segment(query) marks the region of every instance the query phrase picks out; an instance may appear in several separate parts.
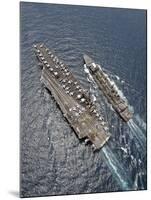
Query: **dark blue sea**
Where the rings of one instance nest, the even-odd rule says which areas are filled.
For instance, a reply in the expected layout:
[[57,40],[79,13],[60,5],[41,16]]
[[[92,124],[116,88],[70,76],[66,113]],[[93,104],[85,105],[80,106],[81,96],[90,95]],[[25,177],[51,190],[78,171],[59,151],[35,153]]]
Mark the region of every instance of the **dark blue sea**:
[[[50,4],[28,3],[21,2],[20,7],[20,56],[21,94],[21,117],[20,150],[21,154],[20,163],[20,196],[25,197],[52,195],[73,194],[120,191],[135,190],[143,190],[147,188],[146,151],[146,78],[146,11],[142,10],[93,7]],[[102,95],[99,91],[94,91],[102,113],[109,124],[110,131],[112,136],[107,144],[100,150],[94,153],[93,152],[90,145],[85,145],[84,142],[79,140],[74,132],[71,128],[51,95],[40,82],[41,70],[34,54],[32,45],[41,41],[49,48],[62,60],[67,64],[76,77],[80,80],[82,85],[87,89],[91,88],[91,84],[87,80],[87,76],[84,72],[83,54],[87,54],[92,57],[95,62],[101,65],[111,79],[115,82],[126,98],[134,111],[134,117],[126,125],[110,107]]]

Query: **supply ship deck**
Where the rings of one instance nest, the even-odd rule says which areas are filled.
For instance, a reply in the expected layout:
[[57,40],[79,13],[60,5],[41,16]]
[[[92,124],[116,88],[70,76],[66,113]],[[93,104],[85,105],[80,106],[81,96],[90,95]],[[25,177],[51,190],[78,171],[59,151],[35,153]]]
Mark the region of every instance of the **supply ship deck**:
[[108,102],[112,105],[113,108],[124,121],[127,122],[132,118],[133,114],[130,110],[127,102],[122,98],[118,92],[117,88],[115,87],[114,82],[110,80],[107,74],[102,70],[101,66],[95,63],[89,56],[85,55],[84,56],[84,61],[87,68],[92,76],[94,80],[98,86],[98,88],[102,91],[103,95],[107,98]]

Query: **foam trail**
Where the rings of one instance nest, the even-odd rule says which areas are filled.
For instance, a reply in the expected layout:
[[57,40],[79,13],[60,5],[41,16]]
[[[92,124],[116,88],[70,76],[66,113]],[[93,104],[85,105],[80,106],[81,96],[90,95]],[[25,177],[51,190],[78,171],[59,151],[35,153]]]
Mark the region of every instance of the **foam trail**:
[[146,131],[146,123],[142,120],[144,119],[140,119],[142,118],[137,114],[135,115],[135,119],[138,124],[138,126],[139,126],[144,130]]
[[140,172],[139,175],[141,187],[141,189],[144,189],[144,186],[142,178],[142,174]]
[[135,190],[137,190],[138,186],[138,175],[137,173],[135,177],[134,186]]
[[[131,177],[126,173],[126,169],[121,164],[118,160],[117,158],[110,149],[107,145],[102,148],[102,152],[107,165],[116,179],[119,184],[121,188],[121,189],[126,190],[135,190],[136,188],[136,187],[132,182],[129,177]],[[95,90],[95,95],[96,93],[98,97],[98,90],[95,89],[98,88],[86,65],[84,65],[84,70],[87,75],[87,80],[89,81],[90,85],[90,89],[92,89],[93,93]],[[126,99],[122,92],[117,88],[116,88],[122,97],[126,100]],[[110,105],[106,100],[105,98],[107,105]],[[117,87],[116,85],[115,87]]]
[[125,169],[121,165],[116,157],[107,145],[102,148],[102,151],[107,164],[111,171],[114,175],[118,182],[120,186],[123,190],[131,190],[133,189],[133,185],[130,180],[128,175],[127,174]]
[[146,151],[146,137],[142,131],[139,127],[137,124],[136,126],[136,124],[133,120],[132,118],[131,121],[130,119],[128,123],[127,123],[131,131],[131,132],[135,138],[136,138],[139,143],[139,144],[144,151]]

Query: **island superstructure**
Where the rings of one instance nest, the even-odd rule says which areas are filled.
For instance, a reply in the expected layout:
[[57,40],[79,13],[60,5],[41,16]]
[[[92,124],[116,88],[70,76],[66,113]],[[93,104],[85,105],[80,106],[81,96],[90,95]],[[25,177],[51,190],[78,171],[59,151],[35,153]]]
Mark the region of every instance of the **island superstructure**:
[[85,90],[71,72],[68,67],[43,44],[35,44],[34,47],[34,51],[38,60],[42,66],[41,80],[49,91],[50,91],[53,96],[61,109],[64,116],[68,121],[70,125],[76,133],[79,139],[84,138],[86,144],[89,140],[92,144],[93,151],[94,150],[100,149],[108,140],[110,136],[109,130],[107,124],[102,117],[98,112],[95,104]]
[[108,101],[112,106],[113,108],[124,121],[127,122],[133,117],[133,113],[134,112],[130,111],[129,106],[125,99],[120,95],[113,81],[111,81],[107,74],[103,71],[102,67],[94,62],[89,56],[85,54],[83,57],[84,59],[85,65],[89,71],[89,72],[93,78],[98,87],[102,92],[105,97],[106,97]]

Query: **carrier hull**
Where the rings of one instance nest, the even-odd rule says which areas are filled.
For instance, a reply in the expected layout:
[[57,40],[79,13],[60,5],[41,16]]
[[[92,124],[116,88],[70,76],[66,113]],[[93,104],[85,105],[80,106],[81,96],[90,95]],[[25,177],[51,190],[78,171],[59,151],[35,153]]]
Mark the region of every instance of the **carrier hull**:
[[79,138],[79,139],[84,138],[86,141],[90,141],[94,150],[100,149],[108,140],[110,136],[107,125],[97,111],[95,104],[91,100],[84,89],[80,84],[80,83],[73,75],[69,70],[69,68],[61,61],[47,48],[42,44],[38,44],[34,46],[35,53],[42,67],[41,81],[43,82],[46,87],[51,93],[55,99],[61,110],[64,116],[68,121],[70,125],[74,130]]

